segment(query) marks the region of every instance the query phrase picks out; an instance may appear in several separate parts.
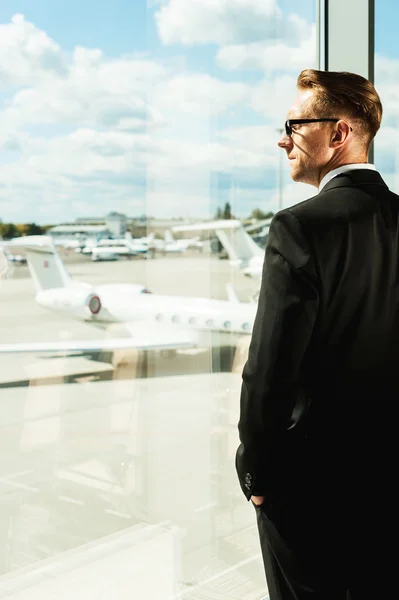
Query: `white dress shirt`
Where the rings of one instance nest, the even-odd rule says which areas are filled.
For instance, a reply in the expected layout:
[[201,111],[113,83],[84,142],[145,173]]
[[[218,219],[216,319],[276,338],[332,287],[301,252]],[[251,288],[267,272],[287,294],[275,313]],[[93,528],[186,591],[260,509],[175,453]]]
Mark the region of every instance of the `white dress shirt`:
[[376,171],[376,167],[370,163],[356,163],[352,164],[343,165],[327,173],[322,179],[319,185],[319,193],[328,182],[336,176],[349,171],[361,169],[368,169]]

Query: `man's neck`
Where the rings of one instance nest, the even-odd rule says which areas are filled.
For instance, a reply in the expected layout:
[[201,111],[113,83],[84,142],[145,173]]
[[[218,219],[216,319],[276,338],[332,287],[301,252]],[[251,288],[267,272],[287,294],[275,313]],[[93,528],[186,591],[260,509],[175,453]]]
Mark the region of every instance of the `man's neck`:
[[361,157],[355,157],[351,158],[351,157],[337,161],[332,160],[320,171],[318,183],[316,187],[318,187],[325,176],[332,171],[345,166],[353,164],[368,164],[368,159],[366,155]]
[[350,172],[356,170],[360,170],[364,169],[371,170],[376,170],[374,165],[369,163],[358,162],[356,163],[350,163],[336,168],[328,172],[321,180],[318,187],[319,193],[331,179],[333,179],[340,174]]

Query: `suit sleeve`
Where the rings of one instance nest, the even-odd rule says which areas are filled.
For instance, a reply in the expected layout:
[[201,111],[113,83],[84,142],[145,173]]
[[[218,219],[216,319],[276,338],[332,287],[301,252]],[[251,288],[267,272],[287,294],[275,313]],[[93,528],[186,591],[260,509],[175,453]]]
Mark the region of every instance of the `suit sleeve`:
[[248,500],[253,495],[267,496],[269,492],[279,488],[283,474],[288,474],[298,436],[307,409],[301,399],[301,379],[303,363],[318,313],[319,297],[315,263],[301,225],[296,216],[288,209],[276,214],[271,224],[267,243],[257,311],[247,360],[243,372],[238,429],[240,441],[236,456],[236,467],[241,487]]

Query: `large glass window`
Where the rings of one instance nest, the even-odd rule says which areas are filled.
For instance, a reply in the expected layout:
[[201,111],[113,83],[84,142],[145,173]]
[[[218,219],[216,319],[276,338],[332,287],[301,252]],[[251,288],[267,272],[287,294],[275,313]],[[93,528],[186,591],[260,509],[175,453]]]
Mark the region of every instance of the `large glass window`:
[[309,195],[308,187],[291,183],[283,154],[276,145],[295,91],[296,76],[304,68],[316,66],[315,1],[311,0],[117,0],[113,2],[67,0],[2,0],[0,7],[0,234],[9,269],[0,289],[0,591],[16,598],[135,598],[144,600],[259,599],[266,591],[254,512],[241,493],[234,468],[241,375],[254,318],[267,217]]
[[397,34],[395,25],[399,16],[399,7],[395,5],[390,5],[384,0],[378,0],[375,4],[375,80],[376,88],[381,97],[384,112],[381,128],[377,135],[374,143],[375,163],[388,185],[393,191],[398,192],[399,157],[397,139],[399,128],[399,91],[398,84],[399,62],[399,50],[396,43]]

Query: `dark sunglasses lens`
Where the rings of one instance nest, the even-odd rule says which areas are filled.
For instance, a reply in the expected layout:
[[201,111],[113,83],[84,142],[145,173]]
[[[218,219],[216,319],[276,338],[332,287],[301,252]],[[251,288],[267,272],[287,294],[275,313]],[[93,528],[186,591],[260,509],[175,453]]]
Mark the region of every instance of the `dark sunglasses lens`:
[[292,132],[291,128],[288,122],[286,122],[285,125],[285,131],[287,136],[290,136]]

